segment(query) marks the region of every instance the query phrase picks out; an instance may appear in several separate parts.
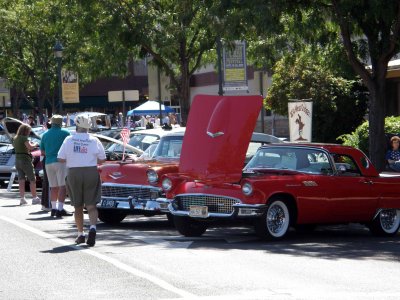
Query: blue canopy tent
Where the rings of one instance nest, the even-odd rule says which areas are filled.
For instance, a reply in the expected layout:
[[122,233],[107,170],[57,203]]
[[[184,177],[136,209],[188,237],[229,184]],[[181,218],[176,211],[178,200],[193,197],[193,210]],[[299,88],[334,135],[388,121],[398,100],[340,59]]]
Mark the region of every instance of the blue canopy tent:
[[[152,115],[159,115],[160,113],[160,103],[156,101],[148,101],[143,104],[127,112],[127,116]],[[161,104],[161,112],[162,114],[173,113],[174,111],[172,108]]]

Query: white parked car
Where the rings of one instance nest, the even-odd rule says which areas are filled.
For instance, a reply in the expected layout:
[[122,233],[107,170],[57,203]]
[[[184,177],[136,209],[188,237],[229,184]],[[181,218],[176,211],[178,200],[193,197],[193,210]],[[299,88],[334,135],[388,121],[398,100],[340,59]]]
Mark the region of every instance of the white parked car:
[[[11,142],[17,131],[20,125],[24,123],[19,120],[13,118],[7,117],[1,120],[1,125],[3,128],[8,139],[8,143],[2,143],[0,147],[0,185],[4,186],[6,181],[10,179],[12,173],[16,171],[15,168],[15,152]],[[35,168],[35,172],[37,176],[37,184],[41,185],[40,184],[39,171],[43,168],[40,159],[40,152],[39,148],[31,152],[33,157],[33,163]],[[42,127],[35,127],[31,132],[29,139],[34,142],[40,144],[40,134],[44,132]],[[5,140],[4,136],[2,140]]]

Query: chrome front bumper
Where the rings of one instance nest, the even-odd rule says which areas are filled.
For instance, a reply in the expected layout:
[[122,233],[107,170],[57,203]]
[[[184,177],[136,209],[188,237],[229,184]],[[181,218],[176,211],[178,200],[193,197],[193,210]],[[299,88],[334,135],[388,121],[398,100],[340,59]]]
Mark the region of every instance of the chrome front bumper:
[[261,216],[265,212],[266,208],[266,204],[247,204],[237,203],[232,205],[232,212],[230,213],[207,212],[207,213],[201,216],[197,216],[192,214],[190,210],[185,210],[179,209],[179,206],[176,200],[167,199],[169,212],[173,215],[178,216],[183,216],[201,219],[217,219],[240,218],[256,218]]
[[167,204],[156,200],[161,195],[161,189],[152,186],[132,185],[124,184],[104,183],[102,186],[102,195],[100,203],[97,204],[97,208],[104,210],[108,209],[125,210],[134,212],[140,212],[165,213],[169,212],[168,209]]
[[159,213],[165,213],[169,212],[167,203],[161,203],[155,200],[147,199],[120,198],[118,197],[102,197],[100,202],[97,204],[97,208],[102,210],[107,209],[129,210],[132,211],[143,211]]

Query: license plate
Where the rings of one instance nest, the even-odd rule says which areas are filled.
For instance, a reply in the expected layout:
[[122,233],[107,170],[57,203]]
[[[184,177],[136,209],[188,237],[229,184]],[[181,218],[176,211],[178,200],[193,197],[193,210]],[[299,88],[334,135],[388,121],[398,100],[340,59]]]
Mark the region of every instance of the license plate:
[[116,200],[114,200],[104,199],[102,202],[102,207],[114,208],[117,207],[117,203],[118,204]]
[[207,218],[208,214],[208,207],[206,206],[201,206],[193,205],[189,207],[189,215],[192,217],[196,217]]

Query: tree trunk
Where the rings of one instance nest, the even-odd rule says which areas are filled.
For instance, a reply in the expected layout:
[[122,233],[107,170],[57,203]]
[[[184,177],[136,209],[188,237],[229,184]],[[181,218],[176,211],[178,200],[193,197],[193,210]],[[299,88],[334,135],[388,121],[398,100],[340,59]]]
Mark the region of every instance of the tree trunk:
[[386,95],[385,88],[385,78],[376,81],[374,87],[369,87],[370,94],[369,117],[369,156],[372,162],[379,172],[385,170],[385,158],[386,143],[384,124],[385,126],[385,99]]
[[181,116],[181,122],[186,125],[190,107],[190,77],[188,67],[189,69],[189,63],[190,62],[186,61],[181,65],[181,76],[180,85],[178,88],[178,93],[180,98]]

